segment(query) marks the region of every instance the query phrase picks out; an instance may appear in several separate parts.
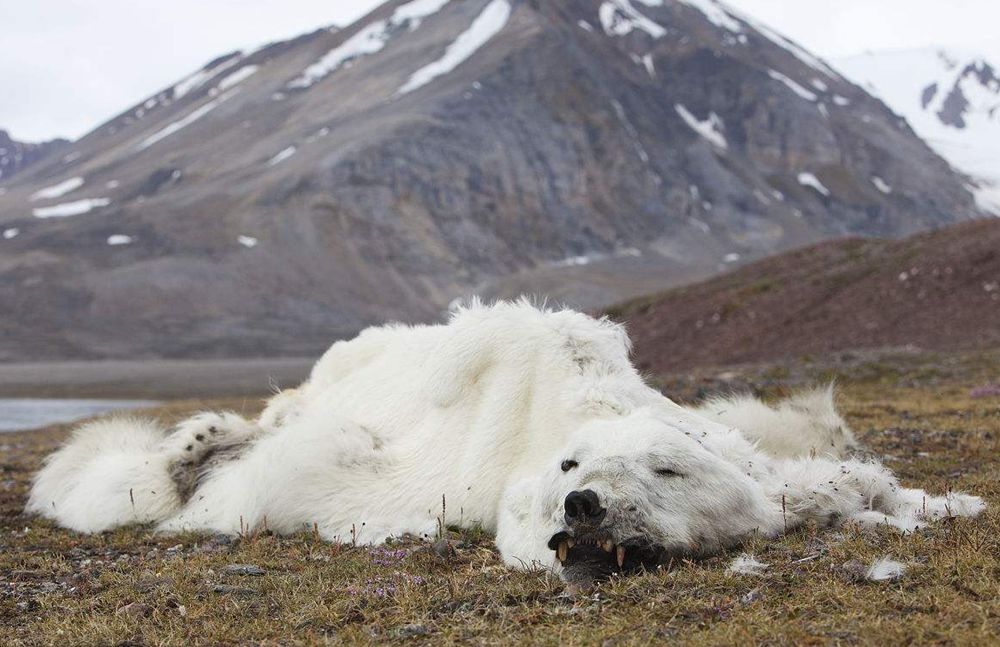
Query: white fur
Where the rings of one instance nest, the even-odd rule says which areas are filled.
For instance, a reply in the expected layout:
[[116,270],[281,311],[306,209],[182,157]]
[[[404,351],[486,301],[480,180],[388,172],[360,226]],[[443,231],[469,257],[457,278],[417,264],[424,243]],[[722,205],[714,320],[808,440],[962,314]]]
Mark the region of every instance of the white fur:
[[775,457],[820,456],[839,458],[849,451],[858,449],[858,444],[852,432],[835,409],[833,387],[800,392],[772,407],[753,397],[737,395],[714,397],[697,407],[696,411],[708,418],[726,425],[738,427],[749,440],[756,441],[759,449]]
[[769,565],[761,562],[753,555],[744,553],[735,558],[727,569],[731,573],[741,575],[754,575],[752,576],[762,575]]
[[884,581],[894,581],[902,578],[906,571],[906,565],[886,557],[884,557],[873,562],[865,574],[866,579],[877,582]]
[[[482,527],[496,533],[498,547],[508,565],[558,567],[547,540],[565,526],[563,502],[568,492],[585,488],[596,492],[607,509],[606,530],[617,541],[642,535],[673,552],[707,554],[756,533],[773,536],[809,521],[829,526],[850,519],[911,529],[924,520],[949,515],[975,515],[985,507],[980,499],[960,494],[938,497],[899,487],[892,473],[876,463],[840,459],[855,442],[834,409],[830,391],[801,396],[772,408],[748,399],[716,401],[698,409],[682,408],[646,385],[628,359],[629,342],[621,326],[571,311],[546,311],[522,302],[460,308],[447,325],[372,327],[353,340],[335,343],[316,364],[307,383],[273,398],[257,422],[229,414],[202,414],[169,431],[147,421],[115,419],[86,424],[46,464],[36,477],[27,508],[73,530],[95,532],[134,522],[155,522],[161,531],[204,530],[231,534],[264,526],[284,534],[315,526],[326,540],[374,543],[403,533],[430,535],[436,530],[446,502],[446,523]],[[189,499],[183,503],[169,473],[199,463],[213,448],[246,446],[238,457],[212,466]],[[566,472],[559,467],[569,458],[579,465]]]

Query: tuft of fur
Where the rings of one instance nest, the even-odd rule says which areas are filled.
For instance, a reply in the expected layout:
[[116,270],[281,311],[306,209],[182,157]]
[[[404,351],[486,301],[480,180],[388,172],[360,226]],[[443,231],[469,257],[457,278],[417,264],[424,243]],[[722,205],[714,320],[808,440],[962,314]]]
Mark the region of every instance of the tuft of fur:
[[899,580],[905,575],[906,569],[905,565],[888,557],[884,557],[874,561],[865,573],[865,578],[870,581],[876,582],[891,581]]
[[760,562],[754,555],[744,553],[735,558],[727,569],[731,573],[740,575],[761,576],[770,565]]
[[771,406],[752,396],[736,394],[711,398],[695,408],[697,412],[714,421],[738,428],[746,438],[757,443],[759,448],[772,456],[789,458],[804,457],[824,457],[841,458],[860,448],[852,431],[836,410],[834,389],[831,385],[824,388],[802,391]]

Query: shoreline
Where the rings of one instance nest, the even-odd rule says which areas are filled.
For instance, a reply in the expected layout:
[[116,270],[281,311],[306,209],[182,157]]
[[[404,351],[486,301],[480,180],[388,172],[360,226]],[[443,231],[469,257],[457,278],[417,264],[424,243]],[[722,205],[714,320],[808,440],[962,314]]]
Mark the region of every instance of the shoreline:
[[179,359],[68,361],[0,364],[0,398],[148,399],[161,401],[194,398],[217,398],[239,396],[263,396],[281,389],[298,386],[307,376],[316,358],[254,358],[250,359]]

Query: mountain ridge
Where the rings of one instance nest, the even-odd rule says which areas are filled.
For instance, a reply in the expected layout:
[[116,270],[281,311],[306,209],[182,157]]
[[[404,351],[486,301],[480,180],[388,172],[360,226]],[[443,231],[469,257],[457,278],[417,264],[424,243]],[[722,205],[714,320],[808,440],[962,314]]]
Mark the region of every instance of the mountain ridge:
[[0,358],[277,355],[311,354],[366,325],[389,319],[424,321],[437,318],[454,298],[558,288],[560,298],[577,307],[594,307],[674,283],[809,242],[844,234],[898,236],[981,215],[960,178],[885,107],[816,58],[708,0],[529,1],[525,0],[396,0],[343,29],[322,29],[245,53],[231,53],[117,116],[73,144],[74,161],[41,163],[6,185],[0,200],[0,226],[20,230],[0,261],[0,303],[18,316],[7,322]]
[[868,52],[834,62],[848,75],[866,87],[911,124],[916,132],[957,169],[970,176],[970,184],[982,209],[1000,216],[1000,68],[979,53],[948,48],[924,48]]
[[0,182],[9,180],[26,168],[69,146],[71,141],[62,138],[58,138],[48,141],[31,143],[14,140],[7,130],[0,129]]

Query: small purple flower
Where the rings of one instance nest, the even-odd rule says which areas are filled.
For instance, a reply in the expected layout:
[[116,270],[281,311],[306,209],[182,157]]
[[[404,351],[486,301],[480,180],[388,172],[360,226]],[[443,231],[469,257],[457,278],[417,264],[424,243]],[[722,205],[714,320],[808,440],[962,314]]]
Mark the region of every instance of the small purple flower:
[[373,563],[383,566],[394,566],[406,558],[409,554],[406,550],[400,549],[394,550],[381,547],[370,550],[370,553]]
[[972,389],[969,393],[969,397],[974,399],[990,397],[1000,397],[1000,384],[988,384]]

